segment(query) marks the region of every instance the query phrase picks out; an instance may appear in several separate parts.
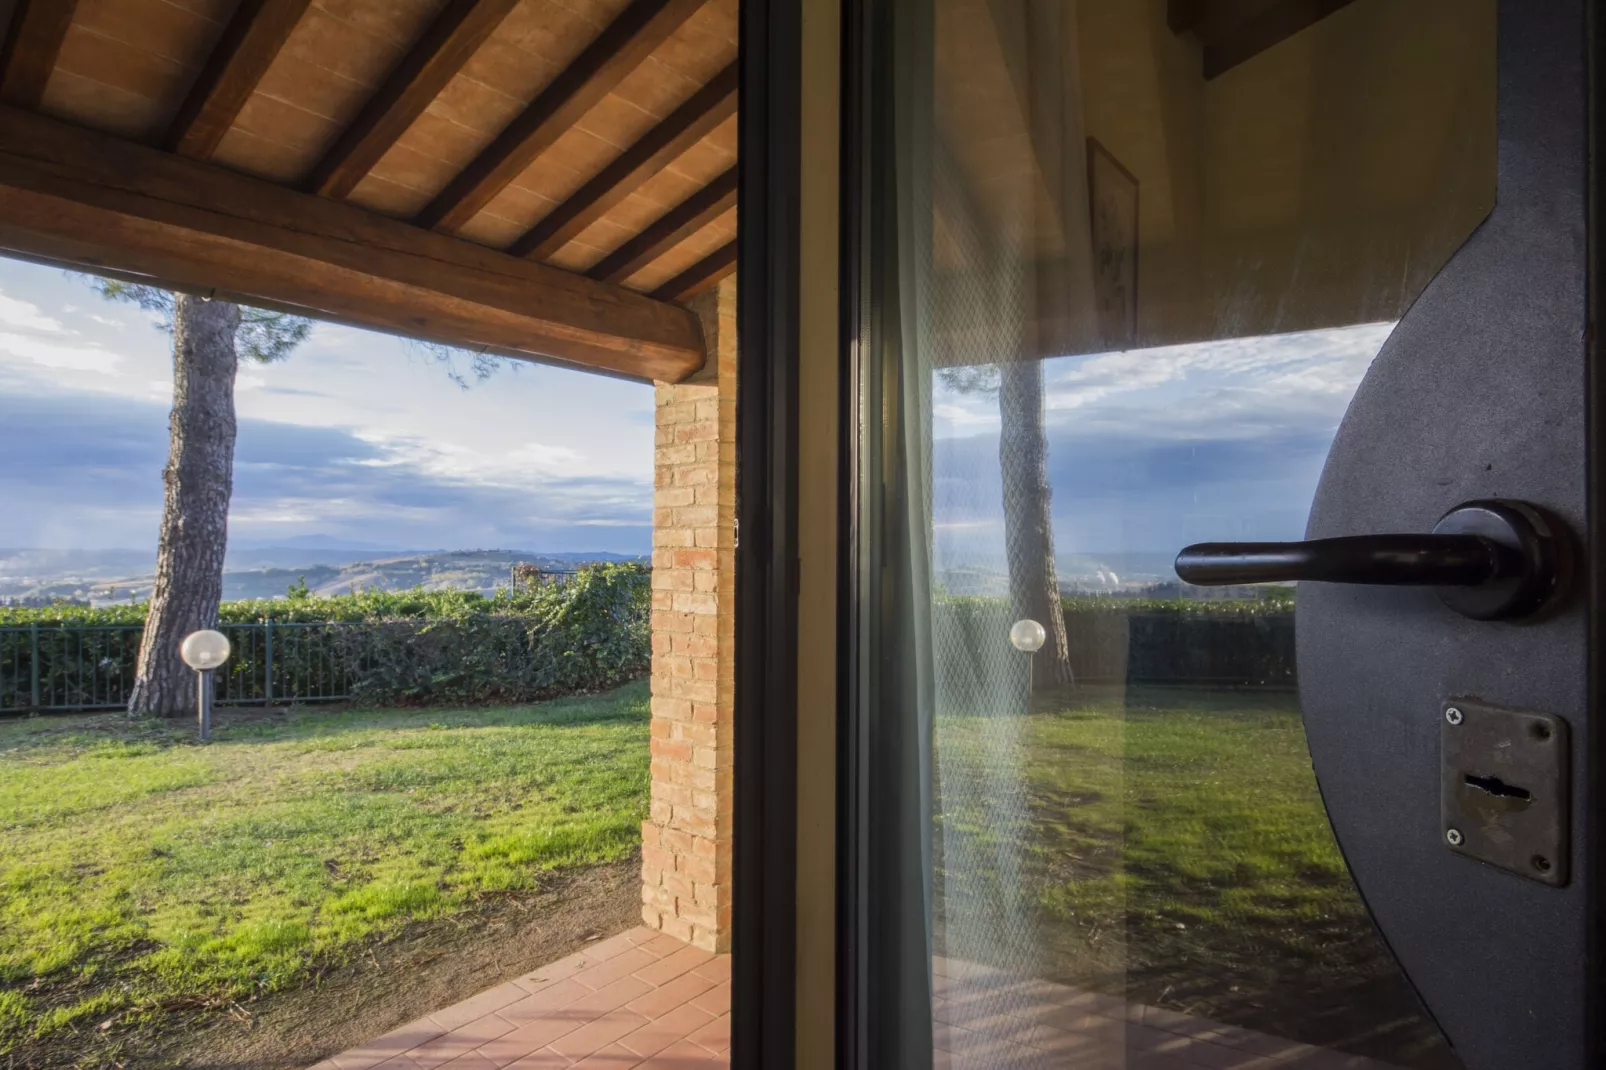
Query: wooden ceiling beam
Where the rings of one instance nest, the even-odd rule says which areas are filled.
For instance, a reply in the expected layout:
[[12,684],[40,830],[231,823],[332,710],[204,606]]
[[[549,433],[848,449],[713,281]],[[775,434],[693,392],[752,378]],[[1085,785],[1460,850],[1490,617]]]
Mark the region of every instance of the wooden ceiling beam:
[[722,215],[737,203],[738,168],[734,165],[706,186],[667,212],[636,236],[628,240],[589,270],[587,276],[604,281],[616,282],[624,280]]
[[738,65],[733,62],[509,247],[509,254],[545,261],[651,176],[692,147],[737,110]]
[[4,45],[0,52],[0,103],[31,109],[38,109],[74,14],[77,0],[15,0]]
[[520,115],[415,217],[416,224],[451,233],[461,228],[525,170],[547,148],[632,72],[700,7],[705,0],[635,0],[571,64],[552,81]]
[[242,0],[166,133],[163,144],[169,151],[203,161],[211,157],[310,5],[311,0]]
[[354,121],[313,169],[306,185],[311,192],[336,199],[346,198],[427,108],[517,4],[520,0],[450,0]]
[[668,302],[681,302],[707,290],[735,271],[737,264],[737,241],[731,241],[708,255],[652,292],[652,299]]
[[364,327],[648,380],[679,381],[703,365],[704,346],[697,318],[687,310],[611,284],[522,259],[356,208],[14,108],[0,107],[0,248],[79,265],[90,272],[103,268],[169,281],[176,287],[247,295],[277,306],[301,308]]

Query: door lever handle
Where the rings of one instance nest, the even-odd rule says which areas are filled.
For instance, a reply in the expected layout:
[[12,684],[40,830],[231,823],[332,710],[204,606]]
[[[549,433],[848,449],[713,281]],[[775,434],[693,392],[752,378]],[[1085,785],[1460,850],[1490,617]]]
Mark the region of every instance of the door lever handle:
[[1390,586],[1434,586],[1447,606],[1480,621],[1528,616],[1549,605],[1560,589],[1567,544],[1560,524],[1550,515],[1527,503],[1489,500],[1464,503],[1444,515],[1430,534],[1378,534],[1278,543],[1204,543],[1188,546],[1176,557],[1175,572],[1186,583],[1205,586],[1301,581]]

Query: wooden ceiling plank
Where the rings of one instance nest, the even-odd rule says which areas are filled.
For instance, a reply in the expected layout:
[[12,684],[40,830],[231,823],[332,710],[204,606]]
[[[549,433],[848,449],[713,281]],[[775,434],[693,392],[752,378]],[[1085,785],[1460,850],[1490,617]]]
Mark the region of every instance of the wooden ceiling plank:
[[0,57],[0,103],[31,109],[38,109],[74,14],[77,0],[15,0],[8,31]]
[[736,204],[738,168],[733,165],[706,186],[666,213],[633,238],[605,257],[586,273],[591,277],[604,281],[617,282],[627,278],[710,223]]
[[1266,10],[1220,36],[1206,41],[1203,58],[1203,75],[1206,80],[1211,80],[1310,27],[1348,5],[1353,0],[1289,0]]
[[716,250],[655,290],[650,296],[656,300],[680,302],[707,290],[735,271],[737,262],[737,241],[732,241]]
[[634,0],[569,66],[554,79],[519,116],[415,217],[417,225],[455,233],[523,172],[544,151],[624,79],[701,7],[705,0]]
[[312,0],[242,0],[167,132],[163,145],[171,152],[201,160],[210,158],[307,10]]
[[542,261],[555,253],[657,171],[690,148],[737,110],[738,64],[732,63],[717,74],[712,80],[532,228],[509,248],[510,254]]
[[183,287],[211,288],[305,309],[370,328],[558,362],[641,379],[678,381],[701,366],[705,351],[696,318],[686,310],[620,287],[528,261],[326,199],[14,108],[0,107],[0,249],[144,275]]
[[471,58],[520,0],[451,0],[405,56],[356,119],[314,169],[306,184],[311,193],[344,200],[379,162]]

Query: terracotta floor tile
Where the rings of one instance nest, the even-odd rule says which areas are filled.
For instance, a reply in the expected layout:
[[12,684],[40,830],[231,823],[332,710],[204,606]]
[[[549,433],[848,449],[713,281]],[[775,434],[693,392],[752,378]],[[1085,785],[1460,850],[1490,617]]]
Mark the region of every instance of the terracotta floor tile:
[[591,994],[592,990],[570,979],[543,988],[523,999],[498,1009],[498,1016],[519,1024],[563,1007]]
[[472,1051],[445,1064],[446,1070],[498,1070],[494,1063],[477,1053]]
[[730,1009],[731,989],[730,983],[726,982],[691,1000],[693,1005],[712,1014],[717,1015],[729,1013]]
[[686,946],[684,942],[673,936],[663,933],[657,933],[652,941],[642,945],[647,950],[661,957],[672,953]]
[[624,952],[633,950],[639,946],[637,942],[632,936],[635,930],[627,931],[586,946],[579,954],[584,956],[592,964],[602,963]]
[[341,1070],[365,1070],[370,1067],[375,1067],[443,1034],[446,1030],[428,1017],[407,1024],[333,1058],[330,1062]]
[[372,1070],[417,1070],[418,1064],[408,1056],[404,1054],[395,1056],[375,1066]]
[[487,1015],[407,1052],[418,1066],[423,1070],[447,1064],[478,1047],[513,1030],[515,1025],[494,1015]]
[[564,1010],[576,1013],[591,1013],[595,1017],[621,1007],[654,990],[652,986],[634,977],[626,977],[567,1005]]
[[659,964],[661,960],[642,948],[631,948],[574,975],[572,980],[594,990],[602,988],[622,978]]
[[532,1053],[504,1068],[504,1070],[562,1070],[572,1065],[572,1060],[547,1048]]
[[642,996],[628,1004],[628,1008],[651,1018],[657,1017],[672,1010],[715,987],[712,981],[687,973]]
[[[729,955],[714,956],[654,930],[639,926],[595,943],[568,957],[481,992],[318,1065],[318,1070],[492,1070],[558,1070],[580,1061],[591,1067],[637,1066],[717,1068],[728,1066],[730,978]],[[705,1043],[690,1042],[694,1034]]]
[[714,957],[711,953],[692,947],[684,947],[646,967],[635,971],[635,975],[653,985],[661,985],[689,971],[710,963]]
[[705,1026],[689,1034],[687,1039],[717,1054],[728,1051],[730,1045],[731,1017],[727,1014],[718,1017]]
[[625,1070],[639,1066],[643,1060],[641,1056],[614,1043],[573,1065],[576,1070]]
[[729,954],[720,954],[711,961],[700,966],[693,971],[697,975],[716,982],[725,982],[731,979],[731,959]]
[[429,1015],[443,1030],[449,1032],[469,1022],[482,1017],[502,1007],[527,997],[530,993],[512,982],[508,982],[477,994],[459,1003]]
[[621,1007],[562,1037],[547,1046],[553,1051],[577,1060],[589,1056],[614,1043],[647,1023],[647,1018]]
[[554,1041],[596,1020],[600,1014],[582,1016],[558,1009],[528,1022],[509,1033],[485,1043],[478,1050],[499,1066],[508,1064],[539,1050],[548,1048]]
[[707,1025],[712,1019],[711,1015],[687,1003],[651,1019],[640,1028],[620,1038],[619,1043],[642,1056],[650,1056],[686,1038],[693,1032]]
[[709,1070],[713,1067],[728,1065],[728,1061],[714,1055],[690,1041],[682,1041],[660,1052],[645,1062],[641,1064],[641,1070]]

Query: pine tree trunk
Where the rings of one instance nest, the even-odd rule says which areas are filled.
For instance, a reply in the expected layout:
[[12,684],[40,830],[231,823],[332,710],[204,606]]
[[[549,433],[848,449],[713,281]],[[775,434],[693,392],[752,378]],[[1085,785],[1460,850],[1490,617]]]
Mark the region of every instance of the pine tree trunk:
[[178,294],[174,312],[174,401],[170,421],[170,454],[164,474],[164,505],[155,578],[128,709],[131,715],[183,716],[196,714],[196,676],[179,658],[180,643],[190,632],[216,626],[221,595],[236,428],[234,389],[237,364],[235,333],[241,320],[238,305]]
[[1000,447],[1006,544],[1012,600],[1016,617],[1037,620],[1048,635],[1033,661],[1033,679],[1036,686],[1066,686],[1073,682],[1055,563],[1051,514],[1051,491],[1047,466],[1047,445],[1044,427],[1043,375],[1040,361],[1024,360],[1000,365],[999,399],[1001,423]]

